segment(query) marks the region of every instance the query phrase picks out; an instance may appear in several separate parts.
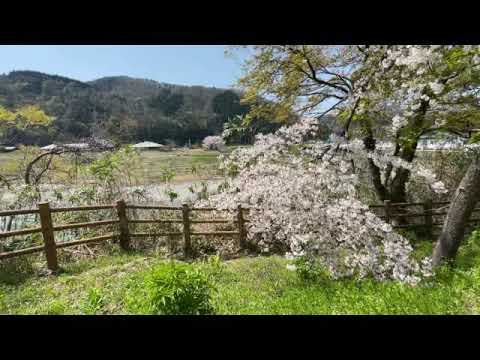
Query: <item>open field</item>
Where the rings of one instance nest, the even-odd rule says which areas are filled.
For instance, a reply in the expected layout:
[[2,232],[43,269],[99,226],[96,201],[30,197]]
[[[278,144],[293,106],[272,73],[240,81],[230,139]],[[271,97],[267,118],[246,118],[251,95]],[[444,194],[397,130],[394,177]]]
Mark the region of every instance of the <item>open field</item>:
[[[146,185],[163,183],[162,177],[166,169],[174,170],[175,176],[171,182],[178,183],[200,180],[207,180],[217,177],[218,171],[218,158],[219,152],[200,149],[178,149],[171,151],[143,151],[139,152],[141,161],[135,166],[135,171],[139,174],[138,179],[140,183]],[[7,153],[0,153],[0,169],[5,169],[2,174],[13,175],[8,169],[9,163],[22,161],[23,155],[21,151],[16,151]],[[90,152],[85,156],[93,157]]]
[[153,184],[161,182],[162,174],[165,168],[169,168],[174,170],[176,175],[173,182],[181,182],[197,180],[205,180],[216,177],[216,171],[218,168],[218,158],[219,152],[200,149],[192,149],[188,150],[177,150],[169,152],[147,151],[140,152],[140,156],[142,160],[141,168],[142,174],[141,176],[146,184]]

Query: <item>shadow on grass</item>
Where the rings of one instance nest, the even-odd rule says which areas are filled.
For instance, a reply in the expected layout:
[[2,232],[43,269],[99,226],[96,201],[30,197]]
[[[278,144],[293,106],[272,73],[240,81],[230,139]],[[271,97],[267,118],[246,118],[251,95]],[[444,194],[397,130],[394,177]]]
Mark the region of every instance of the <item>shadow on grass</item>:
[[21,257],[14,258],[3,260],[0,264],[0,284],[13,285],[19,285],[31,278],[37,275],[37,272],[34,265],[34,259],[30,256],[23,256]]
[[[121,265],[132,261],[138,258],[155,256],[149,252],[140,250],[125,252],[118,250],[113,250],[105,253],[88,258],[77,260],[60,256],[58,258],[59,268],[55,275],[62,276],[75,276],[90,270],[97,269],[101,269],[110,266]],[[45,261],[37,256],[27,256],[29,255],[15,258],[3,260],[0,264],[0,285],[18,286],[22,284],[26,281],[33,278],[39,278],[46,275],[52,275],[47,271]]]
[[69,276],[79,275],[87,271],[95,269],[100,269],[112,266],[125,264],[133,261],[136,259],[155,256],[151,252],[144,250],[132,250],[127,252],[119,250],[115,250],[104,254],[98,255],[93,258],[64,262],[62,265],[58,275]]

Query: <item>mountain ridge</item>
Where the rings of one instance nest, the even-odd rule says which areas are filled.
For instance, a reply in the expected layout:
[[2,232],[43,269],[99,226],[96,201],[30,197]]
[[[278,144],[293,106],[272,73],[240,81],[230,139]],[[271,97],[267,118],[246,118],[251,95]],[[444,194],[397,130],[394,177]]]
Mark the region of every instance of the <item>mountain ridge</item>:
[[[11,108],[32,104],[37,104],[48,114],[56,118],[52,128],[21,131],[15,128],[8,135],[16,139],[15,143],[37,144],[41,145],[57,141],[74,140],[92,135],[113,138],[121,142],[128,142],[140,139],[149,139],[156,142],[174,142],[180,144],[190,141],[200,141],[205,136],[219,133],[227,116],[245,113],[247,109],[239,105],[240,99],[238,90],[195,85],[190,86],[165,83],[150,79],[136,78],[124,75],[103,77],[85,82],[68,77],[29,70],[16,70],[0,76],[0,105]],[[221,112],[226,108],[230,113]]]

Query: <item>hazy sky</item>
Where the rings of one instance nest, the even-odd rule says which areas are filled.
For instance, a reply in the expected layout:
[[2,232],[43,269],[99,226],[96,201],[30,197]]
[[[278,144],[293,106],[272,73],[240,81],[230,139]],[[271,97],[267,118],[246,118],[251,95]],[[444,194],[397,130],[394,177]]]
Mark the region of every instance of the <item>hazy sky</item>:
[[53,45],[0,45],[0,73],[7,73],[13,70],[32,70],[69,77],[83,81],[88,81],[101,77],[123,75],[140,78],[147,78],[162,82],[189,85],[196,85],[213,86],[223,88],[232,86],[241,73],[240,64],[247,54],[241,51],[233,58],[224,56],[225,46],[217,45],[194,45],[190,46],[182,45],[127,45]]

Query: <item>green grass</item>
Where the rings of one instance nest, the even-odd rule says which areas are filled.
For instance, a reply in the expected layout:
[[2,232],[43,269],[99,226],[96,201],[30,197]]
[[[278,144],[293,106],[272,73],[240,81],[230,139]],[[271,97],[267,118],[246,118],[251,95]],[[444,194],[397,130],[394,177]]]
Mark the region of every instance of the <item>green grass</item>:
[[[200,268],[210,276],[216,289],[213,295],[213,304],[216,314],[479,314],[480,307],[480,236],[461,249],[455,268],[443,268],[435,278],[414,287],[393,282],[380,283],[372,280],[357,281],[353,280],[325,280],[314,283],[301,282],[296,273],[286,269],[286,260],[278,256],[245,258],[223,262],[213,265],[207,262],[198,262],[193,265]],[[137,314],[143,311],[138,302],[144,295],[144,283],[153,266],[165,260],[138,253],[120,254],[101,257],[94,260],[84,261],[66,265],[63,273],[56,277],[40,277],[32,273],[24,276],[17,282],[0,282],[0,313],[13,314]],[[419,254],[428,251],[431,246],[421,245],[417,250]]]

